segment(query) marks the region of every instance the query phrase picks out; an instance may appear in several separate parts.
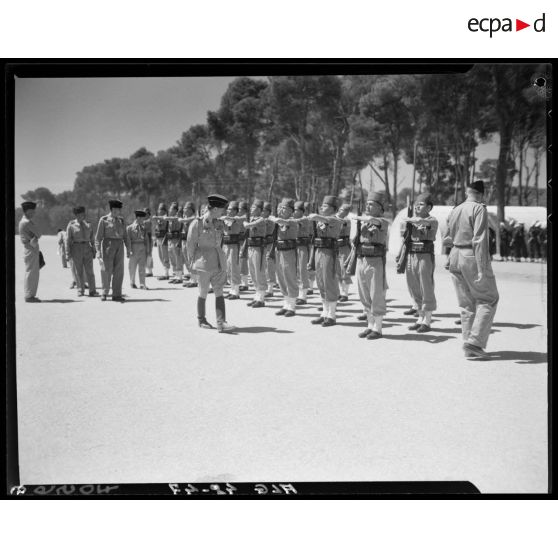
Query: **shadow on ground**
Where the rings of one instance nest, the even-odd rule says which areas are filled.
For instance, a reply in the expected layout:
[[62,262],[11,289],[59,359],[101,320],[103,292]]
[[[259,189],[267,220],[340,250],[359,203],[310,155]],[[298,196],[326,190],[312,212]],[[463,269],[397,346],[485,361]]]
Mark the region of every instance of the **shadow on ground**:
[[[41,302],[44,303],[66,303],[83,302],[83,300],[67,299],[47,299],[49,300],[42,299]],[[88,297],[84,297],[82,298],[86,298]]]
[[268,332],[281,333],[295,333],[291,330],[278,329],[274,327],[260,326],[253,326],[251,327],[239,327],[234,330],[234,333],[264,333]]
[[167,299],[157,298],[147,299],[127,298],[125,303],[142,302],[156,302],[154,301],[161,302],[167,302],[171,300]]
[[545,353],[530,351],[497,351],[489,353],[490,359],[492,361],[514,361],[518,364],[533,364],[544,363],[548,361],[548,355]]
[[437,335],[421,334],[413,334],[391,335],[383,335],[383,338],[393,340],[417,341],[421,341],[426,342],[433,344],[441,343],[450,339],[455,339],[455,336],[443,335],[435,336]]

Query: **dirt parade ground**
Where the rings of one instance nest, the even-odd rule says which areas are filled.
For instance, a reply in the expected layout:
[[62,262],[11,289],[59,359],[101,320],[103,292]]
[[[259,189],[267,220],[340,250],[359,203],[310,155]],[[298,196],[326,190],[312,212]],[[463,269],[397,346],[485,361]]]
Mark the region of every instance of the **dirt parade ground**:
[[[289,319],[274,313],[281,305],[280,291],[260,309],[247,308],[252,292],[242,294],[241,300],[227,302],[227,321],[239,327],[235,335],[197,328],[196,291],[148,277],[148,291],[130,289],[127,268],[124,280],[125,303],[79,296],[70,288],[71,270],[62,268],[54,236],[39,241],[47,264],[41,272],[38,294],[42,304],[24,303],[22,245],[16,236],[16,332],[20,484],[183,482],[357,481],[468,480],[482,492],[547,492],[547,265],[539,263],[493,262],[501,299],[487,349],[493,360],[474,363],[463,358],[456,296],[442,256],[437,256],[436,285],[437,305],[431,332],[420,334],[406,329],[416,320],[402,313],[411,306],[404,275],[396,275],[392,254],[388,255],[388,308],[382,340],[359,339],[357,335],[365,326],[355,318],[362,310],[353,284],[349,302],[339,304],[337,326],[326,328],[311,324],[320,302],[317,293]],[[214,296],[208,295],[208,320],[215,325]],[[100,291],[100,269],[95,260],[96,288]],[[155,274],[162,272],[155,254]]]

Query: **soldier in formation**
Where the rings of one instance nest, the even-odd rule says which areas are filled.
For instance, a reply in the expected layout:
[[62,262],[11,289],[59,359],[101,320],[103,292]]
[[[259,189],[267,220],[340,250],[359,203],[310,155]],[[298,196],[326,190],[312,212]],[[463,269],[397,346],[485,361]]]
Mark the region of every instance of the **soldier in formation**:
[[240,299],[239,295],[241,282],[240,265],[240,247],[244,234],[243,217],[238,217],[239,205],[237,201],[230,201],[226,211],[226,216],[222,218],[224,224],[223,237],[223,245],[226,261],[227,279],[230,285],[229,293],[227,298],[231,300]]
[[273,249],[276,238],[276,225],[271,218],[273,209],[271,202],[264,202],[262,214],[263,218],[266,219],[266,232],[265,243],[266,247],[265,252],[265,263],[267,287],[265,294],[265,298],[273,297],[274,293],[274,287],[277,282],[276,269],[276,261],[275,252]]
[[295,202],[293,217],[298,220],[298,224],[296,240],[298,296],[296,300],[296,304],[304,306],[307,302],[307,296],[313,292],[310,289],[310,273],[316,273],[313,271],[309,271],[308,266],[310,255],[310,250],[312,231],[312,222],[307,219],[302,219],[305,215],[305,202],[300,200]]
[[264,300],[267,288],[266,267],[266,242],[267,220],[262,216],[263,204],[263,200],[255,200],[251,207],[249,220],[244,221],[244,227],[248,235],[246,239],[247,245],[248,262],[250,274],[255,291],[253,300],[247,304],[253,308],[260,308],[265,306]]
[[351,221],[348,217],[351,207],[349,204],[342,204],[336,216],[343,221],[339,237],[337,243],[338,254],[341,273],[339,280],[340,292],[339,302],[348,302],[349,289],[352,281],[350,276],[345,269],[347,260],[351,250],[350,241]]
[[169,270],[170,266],[167,234],[169,222],[165,218],[167,215],[167,208],[164,203],[160,203],[157,210],[157,215],[151,217],[154,241],[154,245],[157,246],[159,258],[164,270],[163,276],[158,277],[159,280],[169,280]]
[[127,227],[126,244],[129,261],[129,268],[130,284],[131,288],[136,289],[135,277],[137,268],[139,277],[140,289],[146,290],[146,272],[145,274],[147,256],[150,242],[145,225],[145,220],[148,214],[143,210],[135,210],[135,219],[133,223]]

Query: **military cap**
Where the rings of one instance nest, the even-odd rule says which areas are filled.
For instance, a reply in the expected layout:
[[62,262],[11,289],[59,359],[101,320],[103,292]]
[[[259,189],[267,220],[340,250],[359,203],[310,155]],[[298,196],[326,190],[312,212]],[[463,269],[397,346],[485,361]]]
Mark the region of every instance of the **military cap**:
[[422,193],[416,197],[415,202],[416,203],[422,202],[426,204],[426,205],[433,206],[434,204],[431,195],[428,193]]
[[24,201],[21,205],[21,206],[24,212],[30,209],[35,209],[37,204],[35,202],[31,201]]
[[73,213],[76,215],[85,213],[85,207],[83,206],[77,206],[73,208]]
[[174,201],[170,204],[170,208],[168,209],[178,209],[179,205],[178,206],[178,202]]
[[190,209],[195,212],[195,206],[194,202],[190,201],[186,202],[185,203],[183,209],[186,210],[186,209]]
[[242,210],[248,210],[249,208],[250,207],[248,202],[246,201],[240,201],[239,204],[239,209]]
[[294,209],[304,211],[307,202],[306,202],[299,200],[294,203]]
[[263,206],[263,210],[271,212],[273,210],[272,203],[270,202],[264,202]]
[[111,199],[108,201],[109,207],[110,209],[115,208],[122,208],[123,205],[121,201],[116,199]]
[[255,208],[256,207],[260,209],[263,209],[264,204],[263,200],[255,199],[252,204]]
[[290,208],[292,210],[296,209],[295,208],[295,201],[291,198],[283,198],[281,202],[281,206]]
[[304,203],[304,208],[305,210],[309,210],[311,207],[311,203],[307,201],[305,202]]
[[228,202],[227,198],[221,195],[217,194],[212,194],[207,197],[208,202],[208,206],[211,208],[215,207],[218,208],[223,208],[227,206]]
[[479,193],[484,194],[485,188],[484,183],[485,182],[481,180],[477,180],[468,186],[473,190],[474,190]]
[[166,203],[162,202],[158,204],[158,211],[162,210],[167,211]]
[[147,215],[151,215],[151,212],[149,208],[147,207],[146,206],[143,210],[146,214]]
[[237,201],[230,201],[228,205],[228,209],[234,210],[238,210],[239,208],[239,202]]
[[138,209],[134,211],[136,217],[146,217],[147,213],[143,210],[142,209]]
[[380,192],[374,192],[368,197],[367,202],[374,202],[379,204],[382,208],[383,211],[384,209],[384,197],[382,193]]
[[329,205],[337,209],[338,205],[338,199],[336,196],[330,195],[326,195],[323,199],[323,204]]

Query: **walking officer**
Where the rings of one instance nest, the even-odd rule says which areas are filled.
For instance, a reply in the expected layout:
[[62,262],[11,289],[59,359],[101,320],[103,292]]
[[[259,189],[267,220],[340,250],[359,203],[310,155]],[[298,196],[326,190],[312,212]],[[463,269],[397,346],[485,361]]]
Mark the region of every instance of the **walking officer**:
[[38,303],[42,301],[36,296],[38,288],[40,265],[40,253],[38,241],[41,236],[36,225],[33,220],[37,203],[30,201],[26,201],[21,204],[23,215],[19,225],[19,236],[24,248],[23,249],[25,267],[24,284],[24,294],[25,302],[34,303]]
[[248,245],[248,260],[249,270],[255,290],[254,299],[247,305],[253,308],[258,308],[266,306],[264,301],[267,285],[265,262],[266,262],[265,253],[266,248],[265,241],[267,226],[267,220],[262,217],[263,204],[263,200],[254,200],[251,208],[249,221],[244,221],[244,226],[248,233],[247,243]]
[[65,247],[66,258],[70,261],[73,275],[76,281],[78,292],[78,296],[83,296],[87,284],[89,291],[89,296],[97,296],[93,264],[93,260],[95,256],[95,237],[93,227],[90,223],[85,220],[85,207],[78,205],[73,211],[76,218],[69,223],[66,230]]
[[479,180],[467,187],[467,199],[451,211],[448,221],[449,225],[447,236],[443,242],[452,245],[449,268],[456,291],[459,305],[461,309],[461,324],[464,343],[463,348],[467,359],[485,359],[489,357],[484,350],[486,346],[497,307],[499,296],[489,254],[488,215],[486,207],[482,202],[484,191],[484,182]]
[[190,227],[187,242],[188,258],[198,276],[199,295],[197,303],[197,311],[199,328],[214,329],[206,318],[206,299],[211,285],[215,294],[217,328],[220,333],[229,333],[234,331],[235,327],[226,323],[225,302],[223,294],[223,289],[226,282],[226,261],[224,252],[222,248],[223,224],[221,217],[228,202],[226,198],[217,194],[208,196],[208,206],[201,218],[195,219]]
[[239,299],[239,291],[241,282],[240,265],[240,244],[245,231],[243,225],[244,217],[238,217],[239,205],[237,201],[230,201],[226,211],[226,216],[223,217],[224,228],[223,245],[226,261],[227,278],[230,284],[230,290],[227,298],[231,300]]
[[112,282],[112,301],[126,302],[122,295],[122,285],[124,274],[124,253],[127,234],[125,222],[121,214],[122,202],[118,200],[109,200],[110,213],[100,218],[95,238],[95,246],[98,259],[100,263],[103,293],[101,299],[106,302]]
[[136,269],[138,270],[140,289],[147,289],[145,281],[146,274],[145,273],[147,255],[149,248],[149,238],[145,226],[145,218],[148,216],[144,210],[135,210],[135,219],[133,223],[127,227],[127,239],[126,244],[129,257],[129,272],[131,287],[136,289],[135,279]]
[[159,280],[169,280],[169,269],[170,265],[169,261],[168,238],[167,239],[168,226],[168,222],[165,218],[167,214],[167,209],[165,203],[160,203],[157,210],[157,216],[153,216],[151,219],[153,227],[153,233],[158,250],[158,255],[164,270],[163,276],[158,277]]

